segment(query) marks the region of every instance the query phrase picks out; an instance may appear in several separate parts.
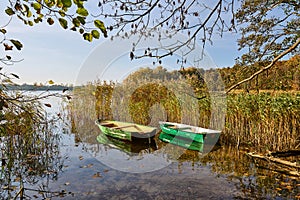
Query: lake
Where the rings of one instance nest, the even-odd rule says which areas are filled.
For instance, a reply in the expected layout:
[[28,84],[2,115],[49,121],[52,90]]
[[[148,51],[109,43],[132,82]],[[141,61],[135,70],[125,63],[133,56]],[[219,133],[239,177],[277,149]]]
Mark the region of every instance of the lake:
[[[76,124],[76,129],[67,114],[67,110],[60,108],[67,104],[56,98],[44,100],[44,103],[51,103],[52,107],[46,107],[49,117],[58,113],[63,116],[63,120],[58,121],[52,126],[57,137],[54,141],[55,152],[52,154],[53,158],[48,160],[46,169],[36,176],[24,171],[23,180],[24,187],[23,196],[28,199],[295,199],[300,198],[300,184],[299,177],[291,177],[278,172],[272,163],[251,159],[245,152],[249,152],[249,149],[238,150],[234,147],[228,146],[217,146],[209,153],[204,155],[196,151],[186,150],[176,146],[163,147],[167,146],[156,137],[149,145],[139,144],[134,145],[126,143],[117,147],[99,143],[95,138],[101,133],[94,123],[94,119],[85,119],[83,124]],[[11,186],[1,184],[1,198],[14,197],[18,191],[19,181],[10,182]],[[2,183],[7,176],[1,176]],[[19,177],[12,172],[13,176]]]

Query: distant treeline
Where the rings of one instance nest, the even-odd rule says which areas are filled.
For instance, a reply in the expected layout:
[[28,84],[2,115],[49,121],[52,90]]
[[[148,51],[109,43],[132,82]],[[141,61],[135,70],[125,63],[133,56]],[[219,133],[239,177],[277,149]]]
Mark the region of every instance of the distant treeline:
[[[125,79],[124,83],[133,82],[137,82],[140,80],[153,80],[157,79],[167,81],[181,78],[185,78],[194,88],[197,92],[207,90],[207,84],[216,83],[220,80],[224,82],[216,85],[223,85],[226,89],[242,80],[249,77],[257,71],[270,64],[266,62],[261,62],[248,66],[244,66],[236,64],[232,67],[221,68],[205,70],[192,67],[183,68],[179,70],[170,71],[160,66],[154,69],[147,68],[143,68],[131,74]],[[246,91],[251,90],[300,90],[300,55],[296,55],[288,60],[283,61],[279,61],[270,69],[260,74],[252,80],[237,87],[237,89],[242,89]],[[211,88],[210,84],[210,90],[217,90],[221,88]]]
[[[207,90],[207,83],[218,83],[218,81],[222,79],[224,87],[228,88],[233,85],[242,80],[249,77],[257,71],[270,64],[266,62],[261,62],[248,66],[244,66],[237,64],[232,67],[221,68],[205,70],[192,67],[184,68],[177,70],[169,71],[161,66],[156,67],[155,69],[147,68],[141,68],[128,76],[123,82],[125,84],[130,82],[132,83],[147,80],[154,80],[156,79],[164,81],[174,80],[181,78],[185,78],[193,87],[196,93],[201,93]],[[284,61],[279,61],[270,69],[260,74],[252,80],[237,87],[236,89],[242,89],[246,91],[251,90],[300,90],[300,54]],[[54,84],[50,85],[32,84],[34,85],[26,84],[19,85],[13,84],[9,84],[5,85],[0,85],[0,89],[5,88],[9,90],[32,90],[36,91],[43,90],[73,90],[73,86],[67,86]],[[216,84],[211,90],[220,90],[220,84]],[[80,85],[75,87],[81,87]]]
[[51,91],[49,90],[55,91],[72,90],[73,88],[72,86],[56,85],[58,84],[48,85],[36,85],[24,84],[20,85],[14,84],[15,85],[9,84],[5,84],[7,85],[0,85],[0,89],[4,89],[4,88],[8,90],[18,90],[35,91]]

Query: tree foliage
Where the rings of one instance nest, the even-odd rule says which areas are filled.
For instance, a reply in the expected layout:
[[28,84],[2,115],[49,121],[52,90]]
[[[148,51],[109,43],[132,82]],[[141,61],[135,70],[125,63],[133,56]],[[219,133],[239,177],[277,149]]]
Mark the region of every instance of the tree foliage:
[[[300,89],[300,55],[296,55],[288,60],[282,61],[277,62],[272,69],[267,70],[254,78],[253,80],[244,83],[238,86],[237,89],[244,89],[245,91],[256,90],[292,90],[296,91]],[[232,67],[223,68],[218,70],[221,75],[226,88],[228,88],[233,85],[237,82],[245,79],[250,76],[263,67],[267,66],[268,62],[257,62],[253,64],[248,66],[237,64]]]
[[[107,32],[103,22],[97,18],[91,19],[87,17],[91,15],[85,6],[85,2],[80,0],[7,0],[7,6],[4,11],[12,20],[13,17],[22,21],[25,25],[32,26],[36,24],[45,22],[50,25],[57,23],[64,29],[69,29],[73,31],[77,31],[82,35],[85,40],[92,41],[94,38],[99,39],[101,34],[102,35],[107,38]],[[33,111],[26,107],[26,103],[31,102],[32,104],[37,103],[38,100],[48,97],[50,95],[44,95],[36,97],[27,97],[21,93],[16,93],[12,95],[12,93],[7,91],[9,89],[6,87],[14,84],[14,79],[19,79],[19,75],[12,73],[2,72],[4,67],[22,61],[13,59],[13,51],[18,51],[22,50],[23,46],[22,42],[14,38],[8,38],[8,26],[11,20],[6,24],[1,24],[0,33],[0,44],[3,48],[4,55],[0,57],[0,117],[1,115],[0,121],[7,123],[7,116],[15,112],[23,112],[28,114],[26,117],[20,114],[16,114],[17,117],[27,118],[36,116],[37,111]],[[36,119],[32,124],[39,126],[39,123]]]
[[[300,5],[299,1],[293,0],[264,1],[254,0],[252,1],[244,0],[241,5],[236,14],[236,18],[241,31],[241,37],[238,41],[240,49],[248,49],[248,52],[241,57],[241,61],[246,64],[253,63],[257,61],[265,60],[270,61],[288,49],[300,39]],[[299,53],[299,46],[290,53]]]
[[[166,56],[170,56],[184,49],[183,55],[186,55],[192,51],[197,43],[201,44],[204,48],[207,42],[213,43],[213,35],[218,35],[222,36],[225,31],[234,32],[241,31],[241,38],[238,40],[239,48],[249,50],[246,54],[242,55],[240,60],[244,63],[253,63],[259,60],[270,60],[278,55],[287,49],[296,42],[299,37],[299,11],[300,7],[298,1],[294,0],[287,1],[283,0],[278,1],[220,0],[207,1],[189,0],[171,0],[123,1],[99,0],[94,2],[79,0],[8,0],[9,4],[5,11],[8,16],[15,16],[21,20],[26,24],[31,26],[44,21],[51,25],[56,22],[60,24],[62,28],[77,31],[82,35],[84,39],[89,41],[100,38],[101,32],[106,38],[109,34],[113,40],[114,37],[121,37],[126,38],[138,34],[140,39],[133,44],[130,55],[131,59],[145,57],[153,57],[159,60]],[[163,46],[163,51],[158,47],[145,48],[143,53],[135,51],[137,46],[142,39],[147,37],[156,37],[160,41],[167,40],[171,41],[167,46]],[[181,41],[173,41],[172,38],[179,33],[186,35],[185,39]],[[292,51],[292,53],[299,51],[299,47]],[[3,32],[7,31],[2,29]]]
[[[203,96],[208,89],[206,85],[209,80],[207,79],[213,79],[209,82],[216,82],[218,79],[214,79],[213,75],[218,73],[211,73],[217,70],[221,76],[226,89],[237,82],[242,80],[250,76],[261,68],[268,65],[267,61],[262,62],[257,62],[248,66],[237,64],[232,67],[221,68],[217,69],[198,69],[194,67],[189,67],[184,69],[169,71],[161,66],[159,66],[153,69],[149,68],[141,68],[128,76],[123,82],[126,84],[138,84],[139,81],[154,80],[161,80],[166,82],[174,80],[183,79],[193,88],[194,93],[198,96]],[[268,70],[261,74],[251,81],[244,83],[237,87],[237,89],[242,89],[246,91],[255,90],[277,90],[296,91],[300,89],[300,55],[297,55],[287,60],[279,61],[275,64],[273,69]]]
[[[221,35],[226,31],[235,29],[234,12],[234,1],[215,0],[212,2],[200,1],[176,0],[172,1],[168,0],[162,1],[155,0],[141,1],[120,1],[100,0],[97,2],[90,2],[92,6],[88,8],[86,1],[78,0],[8,0],[9,4],[5,11],[8,16],[20,18],[25,24],[31,26],[46,21],[50,26],[58,22],[63,29],[69,29],[80,32],[85,40],[91,41],[100,38],[100,32],[107,38],[109,30],[112,38],[117,36],[127,38],[134,34],[140,35],[140,40],[135,42],[132,47],[131,58],[138,58],[146,56],[156,58],[159,60],[165,56],[169,56],[187,46],[188,50],[183,54],[186,55],[193,50],[197,42],[201,41],[204,47],[207,41],[212,42],[212,37],[215,32]],[[148,37],[158,36],[158,40],[171,40],[177,33],[181,33],[187,36],[185,41],[175,41],[167,47],[164,52],[159,51],[159,47],[147,48],[144,54],[136,54],[135,49],[141,39]],[[229,20],[224,20],[224,18],[228,18],[227,14],[231,15]]]
[[83,34],[84,39],[90,41],[94,38],[98,39],[100,34],[99,31],[107,38],[107,32],[103,22],[97,19],[90,21],[87,17],[91,15],[85,6],[84,1],[78,0],[8,0],[9,4],[5,11],[6,14],[10,16],[15,16],[19,19],[26,25],[32,26],[41,22],[46,21],[49,25],[53,25],[57,21],[63,29],[69,29],[73,31],[77,31],[81,34]]

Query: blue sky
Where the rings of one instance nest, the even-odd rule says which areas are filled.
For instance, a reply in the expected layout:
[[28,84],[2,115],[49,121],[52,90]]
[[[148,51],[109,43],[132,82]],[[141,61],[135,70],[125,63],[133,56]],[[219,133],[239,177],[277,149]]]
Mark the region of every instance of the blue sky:
[[[13,80],[17,83],[32,83],[36,82],[45,84],[48,80],[52,80],[56,83],[71,84],[75,83],[82,67],[86,60],[98,46],[108,42],[110,40],[103,37],[98,40],[94,40],[92,43],[85,41],[79,33],[62,29],[56,22],[56,25],[50,26],[45,22],[31,27],[25,25],[19,20],[14,18],[6,28],[8,32],[7,38],[18,39],[24,44],[22,51],[18,52],[15,51],[11,53],[16,60],[23,59],[23,61],[16,63],[12,66],[5,67],[8,72],[12,72],[19,75],[20,80]],[[235,59],[241,54],[237,50],[237,45],[236,43],[237,35],[228,33],[221,38],[218,36],[214,37],[213,45],[208,44],[206,50],[217,67],[225,67],[234,65]],[[0,28],[7,23],[9,18],[3,15],[6,6],[3,5],[3,0],[0,3],[1,12],[0,17]],[[97,51],[104,55],[118,47],[112,46],[110,50],[98,48]],[[148,62],[139,61],[139,66],[146,66]],[[128,49],[128,55],[132,46],[124,46],[123,48]]]

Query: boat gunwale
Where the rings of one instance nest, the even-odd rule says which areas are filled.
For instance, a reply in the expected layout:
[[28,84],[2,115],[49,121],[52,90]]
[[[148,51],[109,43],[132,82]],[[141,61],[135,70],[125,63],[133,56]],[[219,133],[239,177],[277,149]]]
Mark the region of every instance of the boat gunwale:
[[[186,124],[182,124],[174,122],[169,122],[161,121],[159,122],[160,126],[163,126],[166,128],[172,129],[191,134],[201,135],[212,134],[220,134],[222,131],[200,127]],[[200,129],[201,132],[197,132],[193,131],[192,132],[192,128],[196,129]],[[165,125],[181,126],[185,126],[183,127],[174,127],[164,126]],[[190,128],[191,130],[191,131],[184,130],[182,129],[187,129]]]

